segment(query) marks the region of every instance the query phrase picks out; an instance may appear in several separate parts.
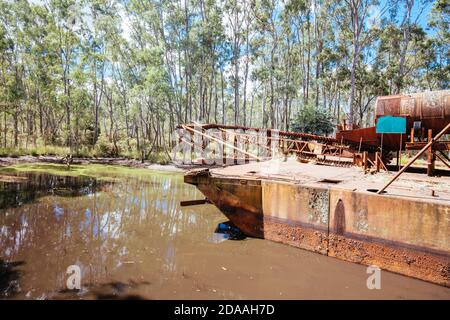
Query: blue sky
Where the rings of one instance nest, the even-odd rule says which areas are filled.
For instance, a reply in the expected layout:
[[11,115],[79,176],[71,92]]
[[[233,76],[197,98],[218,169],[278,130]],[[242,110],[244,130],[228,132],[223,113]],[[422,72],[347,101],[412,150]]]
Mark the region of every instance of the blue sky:
[[[433,34],[435,31],[429,28],[428,27],[428,23],[429,15],[433,6],[434,2],[435,1],[428,1],[424,6],[423,1],[424,0],[415,0],[412,12],[412,17],[413,21],[414,21],[419,13],[420,13],[420,18],[419,16],[418,24],[429,34]],[[398,21],[402,18],[405,11],[403,6],[401,6],[398,10]],[[381,0],[380,2],[380,6],[383,7],[386,3],[389,0]]]

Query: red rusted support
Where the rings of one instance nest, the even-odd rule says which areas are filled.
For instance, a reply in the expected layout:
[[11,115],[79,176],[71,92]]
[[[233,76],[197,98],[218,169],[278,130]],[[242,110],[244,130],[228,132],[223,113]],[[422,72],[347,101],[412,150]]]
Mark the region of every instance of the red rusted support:
[[380,154],[381,153],[377,152],[375,154],[375,162],[376,172],[379,172],[380,170],[381,163],[380,165],[380,163],[381,159]]
[[[245,130],[249,130],[257,132],[262,132],[271,130],[275,129],[259,128],[250,127],[234,125],[212,124],[202,124],[204,125],[196,124],[181,124],[176,127],[178,128],[187,127],[191,128],[196,127],[201,127],[207,130],[210,129],[214,129]],[[287,131],[277,131],[277,132],[280,137],[303,138],[310,140],[321,141],[319,142],[335,143],[339,141],[334,138],[304,133]]]
[[435,153],[435,155],[443,164],[449,168],[450,168],[450,164],[447,163],[446,160],[437,153]]
[[363,163],[364,171],[366,171],[368,166],[368,153],[369,152],[365,151],[363,153]]
[[[435,162],[435,158],[434,154],[433,145],[431,144],[428,148],[428,152],[427,171],[427,175],[429,176],[433,176],[434,172]],[[433,138],[432,133],[432,129],[429,129],[428,132],[428,141],[432,141]]]
[[439,132],[436,136],[429,141],[408,163],[408,164],[403,167],[384,187],[377,192],[379,194],[383,193],[386,188],[391,184],[405,171],[411,166],[411,164],[415,162],[429,147],[433,144],[443,135],[449,130],[450,130],[450,122],[449,122],[446,127]]

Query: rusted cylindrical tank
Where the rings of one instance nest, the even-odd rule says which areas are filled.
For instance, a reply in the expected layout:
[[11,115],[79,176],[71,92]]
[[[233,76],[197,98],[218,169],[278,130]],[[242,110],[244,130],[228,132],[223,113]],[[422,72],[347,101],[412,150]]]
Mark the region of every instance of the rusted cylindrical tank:
[[450,90],[445,90],[441,91],[436,91],[399,95],[386,96],[378,97],[376,102],[375,117],[376,121],[380,117],[389,115],[394,116],[401,116],[407,118],[407,130],[411,129],[416,121],[421,128],[432,129],[435,134],[442,130],[450,121]]

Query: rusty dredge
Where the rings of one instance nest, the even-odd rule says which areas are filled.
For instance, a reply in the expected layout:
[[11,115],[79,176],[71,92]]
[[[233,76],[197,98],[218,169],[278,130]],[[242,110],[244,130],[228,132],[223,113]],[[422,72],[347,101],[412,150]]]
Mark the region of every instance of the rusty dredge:
[[[349,128],[345,123],[338,126],[335,137],[331,137],[244,127],[209,124],[204,125],[192,124],[179,126],[180,130],[197,138],[179,138],[193,150],[200,146],[200,156],[194,160],[201,164],[223,164],[219,166],[190,170],[185,176],[185,182],[195,185],[205,196],[205,200],[185,201],[184,206],[209,202],[219,208],[234,225],[247,235],[272,240],[344,260],[366,265],[375,265],[383,269],[450,287],[450,192],[449,161],[450,141],[445,136],[450,133],[450,90],[435,92],[379,97],[376,102],[374,126],[366,128]],[[426,159],[426,173],[410,166],[421,157]],[[406,165],[401,165],[401,155],[407,150],[415,154]],[[389,164],[395,155],[398,159],[394,165]],[[440,160],[442,168],[436,168],[435,161]]]

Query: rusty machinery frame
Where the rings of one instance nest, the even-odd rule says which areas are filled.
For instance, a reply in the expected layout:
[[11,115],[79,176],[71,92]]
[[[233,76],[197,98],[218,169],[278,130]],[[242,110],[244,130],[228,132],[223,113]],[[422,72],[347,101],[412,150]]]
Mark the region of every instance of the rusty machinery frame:
[[[432,136],[432,132],[431,128],[428,132],[428,141],[416,155],[396,174],[386,185],[377,192],[378,194],[382,194],[386,189],[388,187],[404,172],[426,151],[428,151],[428,174],[432,173],[434,169],[434,157],[437,155],[433,147],[435,144],[439,145],[438,141],[450,128],[450,121],[443,130],[442,130],[434,137]],[[441,160],[445,159],[449,160],[447,156],[441,151],[442,158],[438,156]],[[450,167],[444,160],[443,162],[449,167]],[[445,143],[443,144],[447,146],[449,144]],[[414,138],[412,134],[412,142]]]
[[[272,142],[277,142],[279,147],[285,155],[292,153],[296,154],[299,160],[315,160],[320,163],[336,165],[359,165],[367,169],[368,163],[375,167],[378,172],[382,168],[388,171],[379,152],[375,152],[375,158],[373,162],[370,158],[367,151],[360,152],[361,150],[362,140],[359,144],[358,152],[352,150],[350,146],[344,144],[333,138],[302,133],[282,131],[276,131],[278,136],[273,137],[271,133],[275,130],[238,126],[211,124],[202,125],[197,123],[193,125],[182,124],[177,127],[198,134],[207,140],[211,140],[228,147],[234,150],[234,160],[236,161],[237,152],[243,153],[247,159],[252,158],[258,161],[264,160],[259,156],[251,153],[247,151],[250,145],[264,148],[271,152]],[[428,130],[428,142],[414,142],[414,130],[411,131],[411,141],[406,143],[406,150],[416,150],[420,147],[420,151],[403,167],[396,174],[384,187],[376,193],[381,194],[426,151],[428,151],[428,163],[427,171],[428,175],[432,175],[434,168],[434,162],[436,158],[443,162],[450,169],[450,158],[443,152],[450,150],[450,141],[438,141],[446,132],[450,130],[450,123],[448,123],[445,128],[433,137],[432,130]],[[255,132],[266,132],[265,140],[265,144],[259,142],[260,136],[256,134],[246,132],[247,130]],[[205,132],[210,129],[217,129],[220,131],[210,134]],[[342,161],[340,157],[349,158],[353,158],[353,162],[347,161]],[[227,135],[232,136],[233,144],[227,142]],[[245,149],[238,148],[238,141],[244,144]],[[332,160],[326,159],[327,156],[338,157],[338,160]],[[231,130],[242,130],[243,132],[229,131]],[[202,141],[204,148],[206,140]],[[200,130],[194,129],[199,126]],[[182,138],[182,141],[189,142]],[[321,160],[319,156],[323,157]]]
[[[206,145],[206,141],[211,140],[234,150],[234,160],[237,161],[237,153],[244,153],[246,161],[252,158],[258,161],[265,160],[259,156],[259,148],[266,149],[271,157],[272,149],[275,143],[284,155],[291,154],[296,154],[299,161],[315,161],[318,163],[339,166],[349,166],[357,164],[367,168],[368,163],[376,167],[379,172],[380,167],[387,170],[383,163],[376,152],[375,160],[371,161],[367,152],[357,152],[353,151],[351,147],[334,138],[302,133],[239,126],[212,124],[182,124],[177,127],[183,129],[193,134],[197,134],[203,138],[202,145],[202,150]],[[248,152],[250,146],[256,146],[258,149],[258,156]],[[192,146],[194,145],[185,139],[181,138],[181,140],[188,143]],[[262,142],[261,137],[260,133],[266,133]],[[206,132],[212,129],[220,130],[213,132]],[[360,142],[358,151],[362,148]],[[244,145],[244,149],[237,146]],[[234,130],[240,130],[243,132],[237,132]],[[224,160],[226,155],[224,150]],[[352,160],[342,160],[347,158]]]

